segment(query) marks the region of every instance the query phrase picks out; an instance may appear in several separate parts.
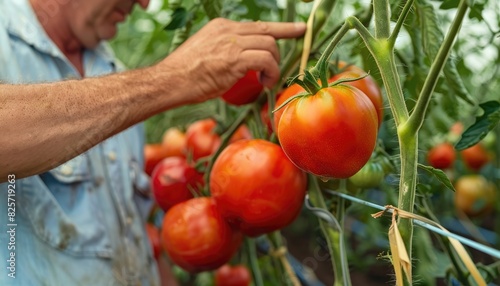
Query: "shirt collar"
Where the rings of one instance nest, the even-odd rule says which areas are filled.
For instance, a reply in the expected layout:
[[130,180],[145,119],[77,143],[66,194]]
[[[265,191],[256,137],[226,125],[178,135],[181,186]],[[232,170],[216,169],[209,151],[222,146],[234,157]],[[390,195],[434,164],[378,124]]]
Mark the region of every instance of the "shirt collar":
[[[9,34],[16,37],[30,45],[39,51],[64,60],[68,60],[47,34],[41,25],[28,0],[11,0],[10,11],[4,11],[6,19],[6,28]],[[114,57],[112,52],[108,46],[102,41],[93,51],[107,61],[114,64]]]

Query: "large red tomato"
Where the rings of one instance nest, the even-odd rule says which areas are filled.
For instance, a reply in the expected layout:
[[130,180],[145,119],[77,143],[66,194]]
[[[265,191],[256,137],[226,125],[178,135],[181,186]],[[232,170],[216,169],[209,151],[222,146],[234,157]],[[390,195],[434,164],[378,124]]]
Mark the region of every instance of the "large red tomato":
[[283,113],[278,126],[278,137],[283,150],[294,164],[305,171],[324,178],[349,178],[360,170],[369,159],[375,146],[377,139],[378,123],[376,111],[370,100],[358,89],[348,85],[339,84],[335,86],[321,89],[314,95],[299,98],[289,103]]
[[445,142],[436,145],[430,149],[427,155],[427,159],[430,165],[435,168],[442,169],[446,169],[452,167],[456,157],[456,153],[454,147],[449,143]]
[[235,105],[242,105],[254,102],[258,97],[263,90],[263,86],[260,82],[258,78],[258,73],[255,71],[248,71],[246,75],[242,78],[226,92],[221,97],[228,103]]
[[241,233],[232,229],[228,223],[223,219],[212,198],[204,197],[191,199],[176,205],[169,210],[165,215],[161,234],[163,247],[173,262],[187,271],[193,273],[203,271],[214,270],[227,263],[237,251],[241,244],[243,237]]
[[160,256],[161,252],[161,244],[160,233],[157,227],[154,225],[150,223],[146,223],[145,227],[153,252],[154,257],[157,261]]
[[262,140],[256,139],[254,140],[241,140],[230,145],[224,150],[216,160],[210,175],[210,190],[223,216],[232,224],[238,227],[245,234],[249,236],[256,236],[280,229],[291,223],[299,215],[306,191],[306,177],[304,173],[292,164],[278,145]]
[[466,175],[461,177],[456,181],[455,186],[456,191],[455,194],[455,207],[462,212],[469,216],[473,217],[486,214],[492,211],[496,201],[496,190],[494,184],[486,180],[486,178],[480,175],[474,174],[472,175]]
[[160,161],[169,156],[169,151],[161,144],[146,144],[144,147],[145,172],[149,175],[151,175],[154,169],[154,168]]
[[231,266],[228,264],[223,265],[223,266],[216,270],[214,277],[215,277],[215,286],[249,286],[252,280],[250,272],[247,267],[243,265],[239,265]]
[[[378,122],[378,126],[380,126],[383,120],[383,98],[382,93],[379,86],[371,76],[368,76],[361,79],[355,81],[349,82],[345,82],[345,84],[353,86],[357,88],[363,92],[368,97],[375,107],[377,114]],[[354,65],[350,65],[346,67],[347,64],[343,62],[339,62],[339,68],[345,68],[339,73],[330,78],[329,82],[333,82],[340,79],[349,78],[358,78],[367,74],[367,73],[360,68]]]
[[162,144],[165,148],[169,156],[184,156],[184,151],[186,143],[186,136],[184,132],[175,127],[171,127],[165,131],[162,137]]
[[472,170],[478,171],[492,159],[486,150],[482,145],[483,144],[478,143],[469,148],[465,149],[460,152],[465,165]]
[[163,159],[155,168],[152,174],[151,184],[154,197],[158,205],[165,211],[177,204],[193,197],[192,191],[198,192],[203,185],[203,174],[197,172],[195,168],[187,163],[186,158],[174,156]]

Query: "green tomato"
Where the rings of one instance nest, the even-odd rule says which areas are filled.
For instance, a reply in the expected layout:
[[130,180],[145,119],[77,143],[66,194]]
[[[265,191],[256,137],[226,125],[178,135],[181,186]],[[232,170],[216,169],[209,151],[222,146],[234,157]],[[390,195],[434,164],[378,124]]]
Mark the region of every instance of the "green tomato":
[[486,149],[493,150],[494,150],[496,141],[496,136],[494,132],[489,132],[481,141],[484,147],[486,147]]
[[362,167],[362,169],[348,179],[352,184],[360,188],[371,188],[378,187],[382,182],[385,176],[385,172],[383,166],[379,162],[370,160],[369,162]]

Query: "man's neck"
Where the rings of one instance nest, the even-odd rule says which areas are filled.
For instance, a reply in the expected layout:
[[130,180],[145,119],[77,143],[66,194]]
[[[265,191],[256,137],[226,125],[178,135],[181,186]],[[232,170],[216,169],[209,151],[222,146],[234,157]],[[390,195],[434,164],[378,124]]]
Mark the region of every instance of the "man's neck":
[[[59,1],[50,1],[50,8],[46,2],[39,0],[30,0],[33,9],[42,26],[47,34],[60,50],[78,71],[83,76],[83,46],[74,35],[70,28],[65,12],[68,8],[68,3],[64,4],[59,4]],[[52,11],[57,11],[50,15],[44,12],[49,9]]]

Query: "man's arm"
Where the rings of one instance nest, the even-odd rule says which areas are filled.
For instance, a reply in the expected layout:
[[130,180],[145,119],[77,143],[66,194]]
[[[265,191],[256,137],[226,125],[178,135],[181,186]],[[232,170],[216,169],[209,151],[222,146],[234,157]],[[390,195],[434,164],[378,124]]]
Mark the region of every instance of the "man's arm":
[[277,23],[254,22],[240,23],[222,19],[216,19],[208,24],[173,53],[159,63],[151,67],[102,77],[43,84],[23,85],[0,85],[0,129],[3,133],[0,137],[0,182],[5,181],[8,174],[14,174],[20,178],[40,173],[49,170],[82,153],[109,137],[157,113],[182,105],[200,102],[219,96],[230,87],[249,70],[260,70],[262,83],[270,88],[279,79],[278,54],[275,39],[301,36],[305,29],[304,25]]

